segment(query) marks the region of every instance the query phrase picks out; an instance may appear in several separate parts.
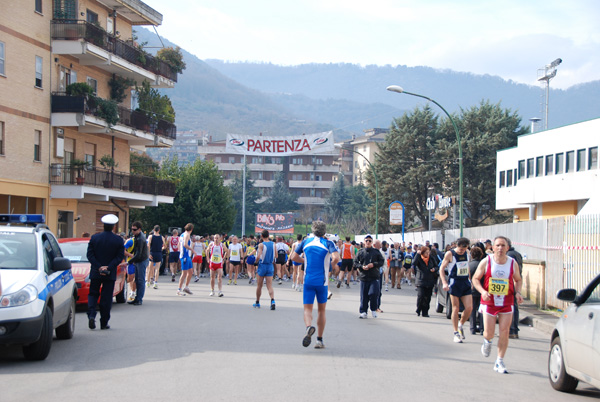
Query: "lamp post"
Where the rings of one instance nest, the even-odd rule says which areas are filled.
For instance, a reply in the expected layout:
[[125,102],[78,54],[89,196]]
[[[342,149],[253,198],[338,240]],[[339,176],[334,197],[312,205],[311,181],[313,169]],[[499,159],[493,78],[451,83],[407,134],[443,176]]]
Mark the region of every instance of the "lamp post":
[[539,76],[538,81],[546,81],[545,100],[545,110],[544,129],[547,130],[548,128],[548,120],[549,98],[549,81],[556,76],[556,68],[562,63],[562,59],[558,58],[543,68],[538,70],[538,74]]
[[375,226],[376,232],[376,239],[378,236],[378,181],[376,172],[375,168],[365,155],[353,149],[347,148],[342,147],[340,144],[335,144],[335,147],[338,148],[356,153],[364,158],[371,168],[374,174],[375,181],[376,211],[376,228]]
[[435,104],[447,115],[451,122],[454,128],[456,134],[459,153],[459,200],[460,208],[459,212],[460,228],[460,236],[463,237],[463,161],[462,154],[461,139],[460,134],[458,128],[450,114],[436,101],[428,97],[414,93],[409,92],[405,91],[402,87],[396,85],[392,85],[387,87],[388,91],[415,96],[425,99]]

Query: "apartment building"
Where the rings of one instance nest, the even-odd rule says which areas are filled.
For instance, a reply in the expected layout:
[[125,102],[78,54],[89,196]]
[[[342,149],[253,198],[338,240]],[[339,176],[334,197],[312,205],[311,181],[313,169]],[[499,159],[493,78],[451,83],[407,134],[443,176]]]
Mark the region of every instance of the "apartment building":
[[[246,156],[246,163],[250,172],[251,178],[254,182],[254,187],[258,189],[262,197],[261,202],[268,198],[272,190],[277,172],[284,172],[287,185],[292,193],[298,195],[298,202],[301,208],[310,206],[317,210],[323,207],[336,178],[339,172],[339,167],[336,162],[340,152],[336,150],[329,153],[279,157],[263,156]],[[227,153],[225,141],[211,141],[199,147],[199,152],[202,159],[213,161],[222,173],[226,185],[230,184],[237,175],[242,172],[244,155]],[[272,212],[283,212],[281,211],[268,211]]]
[[[356,185],[361,184],[366,185],[366,172],[369,168],[369,163],[375,163],[375,155],[379,150],[379,144],[384,142],[389,129],[377,128],[373,128],[364,131],[366,135],[353,139],[341,145],[344,149],[341,154],[342,162],[342,170],[347,176],[348,166],[348,162],[350,162],[350,156],[352,156],[351,164],[352,178],[352,185]],[[349,148],[353,151],[348,151]]]
[[496,210],[514,210],[514,220],[518,221],[584,214],[600,214],[600,187],[598,159],[598,148],[600,144],[600,118],[576,124],[520,136],[516,147],[497,152],[496,189]]
[[[99,218],[108,212],[119,216],[118,231],[126,231],[130,208],[142,208],[173,202],[175,190],[173,184],[130,174],[129,148],[171,147],[176,136],[176,125],[161,120],[154,121],[144,113],[132,110],[132,90],[125,78],[140,83],[147,81],[152,87],[171,88],[177,80],[177,75],[168,65],[143,51],[133,41],[133,28],[139,25],[161,25],[162,15],[139,0],[36,0],[20,1],[0,0],[0,60],[0,213],[44,213],[49,227],[60,237],[77,236],[84,232],[94,233],[102,228]],[[113,97],[114,82],[121,82],[123,98],[116,108],[105,101]],[[84,94],[68,92],[74,83],[87,83],[93,90],[93,97]]]

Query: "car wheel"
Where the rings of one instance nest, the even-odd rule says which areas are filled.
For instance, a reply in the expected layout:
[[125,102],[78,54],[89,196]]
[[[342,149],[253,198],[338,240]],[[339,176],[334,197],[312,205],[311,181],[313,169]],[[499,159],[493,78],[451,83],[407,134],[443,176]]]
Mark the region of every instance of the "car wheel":
[[552,341],[548,361],[548,377],[553,388],[562,392],[573,392],[576,388],[578,384],[578,380],[566,373],[564,362],[563,352],[560,340],[558,336]]
[[440,296],[438,292],[438,295],[436,297],[436,312],[438,313],[442,313],[444,308],[444,307],[440,302]]
[[451,319],[452,315],[452,304],[450,299],[450,295],[449,292],[446,296],[446,317],[447,319]]
[[126,302],[127,285],[126,284],[124,280],[122,289],[115,297],[116,303],[117,303],[121,304]]
[[23,346],[23,351],[24,357],[28,360],[44,360],[48,355],[51,348],[53,335],[52,320],[52,311],[48,308],[46,308],[44,316],[40,338],[35,342],[29,345]]
[[56,328],[56,335],[58,339],[70,339],[73,337],[75,326],[75,321],[76,301],[74,296],[71,300],[71,304],[68,318],[66,322],[60,326]]

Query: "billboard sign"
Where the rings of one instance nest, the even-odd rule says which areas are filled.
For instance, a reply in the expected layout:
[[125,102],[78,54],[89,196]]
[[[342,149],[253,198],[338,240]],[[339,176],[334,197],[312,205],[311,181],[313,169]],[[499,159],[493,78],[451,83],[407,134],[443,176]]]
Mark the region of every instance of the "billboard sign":
[[332,131],[322,133],[291,136],[270,137],[254,135],[247,135],[227,134],[226,145],[226,153],[265,156],[286,156],[310,153],[316,154],[321,153],[329,153],[334,151],[334,143]]
[[266,228],[270,233],[285,234],[294,234],[294,213],[256,213],[255,233],[259,233]]

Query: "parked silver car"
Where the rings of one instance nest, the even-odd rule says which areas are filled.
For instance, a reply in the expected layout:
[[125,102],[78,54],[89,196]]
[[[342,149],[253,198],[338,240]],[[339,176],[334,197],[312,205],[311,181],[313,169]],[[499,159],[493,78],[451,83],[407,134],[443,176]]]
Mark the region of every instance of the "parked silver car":
[[580,380],[600,389],[600,274],[588,284],[588,285],[579,296],[575,289],[562,289],[557,294],[557,298],[571,303],[557,323],[551,337],[551,348],[548,361],[548,373],[551,385],[554,389],[565,392],[574,392]]

